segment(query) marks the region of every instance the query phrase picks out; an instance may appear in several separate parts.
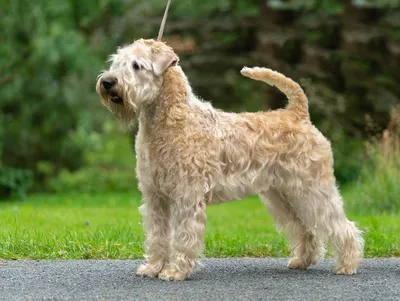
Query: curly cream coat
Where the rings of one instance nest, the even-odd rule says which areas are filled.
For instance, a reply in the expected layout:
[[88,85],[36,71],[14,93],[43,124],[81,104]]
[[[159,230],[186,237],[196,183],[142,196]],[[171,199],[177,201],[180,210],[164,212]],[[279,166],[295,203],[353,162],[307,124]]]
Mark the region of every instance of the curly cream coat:
[[293,250],[293,256],[287,267],[295,269],[305,269],[324,256],[324,242],[329,238],[337,255],[336,274],[354,274],[357,270],[363,253],[363,241],[361,233],[345,216],[342,199],[335,182],[332,152],[329,141],[312,125],[309,118],[307,98],[299,85],[281,74],[266,68],[242,68],[242,75],[274,85],[287,95],[289,102],[287,108],[268,112],[234,114],[218,110],[195,96],[173,50],[163,42],[151,40],[139,40],[120,49],[111,58],[111,69],[100,74],[97,84],[97,90],[105,106],[109,109],[123,122],[128,123],[139,119],[139,129],[136,140],[137,174],[144,203],[140,210],[143,216],[145,234],[146,263],[139,267],[137,274],[169,280],[183,280],[192,273],[202,249],[206,222],[206,204],[240,199],[250,194],[259,194],[278,227],[287,233]]

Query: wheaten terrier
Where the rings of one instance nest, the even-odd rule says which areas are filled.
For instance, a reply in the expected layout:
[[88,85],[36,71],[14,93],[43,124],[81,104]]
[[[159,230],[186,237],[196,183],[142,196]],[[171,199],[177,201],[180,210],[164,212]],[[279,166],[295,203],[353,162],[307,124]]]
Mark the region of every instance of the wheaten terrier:
[[214,109],[211,104],[203,101],[194,94],[173,50],[163,42],[143,39],[121,48],[112,56],[110,69],[100,74],[96,88],[104,105],[126,124],[139,119],[139,130],[136,138],[137,176],[145,204],[140,208],[144,220],[146,263],[138,268],[137,274],[169,280],[183,280],[191,274],[202,250],[206,223],[206,204],[240,199],[250,194],[258,194],[273,217],[278,228],[287,232],[294,255],[287,267],[294,269],[305,269],[324,256],[324,242],[328,237],[337,255],[336,274],[355,274],[363,253],[363,240],[361,232],[345,216],[342,199],[337,188],[333,171],[333,159],[330,143],[310,122],[307,99],[301,87],[295,82],[281,74],[266,68],[243,68],[241,72],[245,76],[274,85],[288,96],[288,106],[284,109],[267,112],[234,114]]

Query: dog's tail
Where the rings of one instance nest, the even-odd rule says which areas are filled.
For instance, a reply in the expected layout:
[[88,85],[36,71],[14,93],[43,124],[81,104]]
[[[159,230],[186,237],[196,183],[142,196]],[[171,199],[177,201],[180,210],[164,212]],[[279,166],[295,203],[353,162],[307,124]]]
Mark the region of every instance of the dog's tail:
[[289,102],[287,109],[291,110],[297,113],[297,115],[303,119],[309,119],[308,102],[307,98],[303,90],[298,83],[280,73],[267,68],[263,68],[257,67],[251,68],[245,67],[241,70],[241,74],[252,79],[262,81],[267,83],[272,86],[276,85],[275,86],[282,92],[287,96]]

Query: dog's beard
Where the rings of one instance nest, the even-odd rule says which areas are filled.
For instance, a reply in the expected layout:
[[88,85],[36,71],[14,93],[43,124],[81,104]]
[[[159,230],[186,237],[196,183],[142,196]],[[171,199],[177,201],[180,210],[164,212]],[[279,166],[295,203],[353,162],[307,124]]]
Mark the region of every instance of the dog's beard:
[[130,124],[137,119],[138,113],[137,115],[138,108],[132,98],[133,91],[125,90],[123,94],[115,93],[113,96],[111,93],[110,97],[109,108],[110,110],[121,124],[126,125]]
[[118,122],[123,129],[130,129],[137,119],[138,114],[136,110],[128,106],[119,104],[111,103],[110,102],[110,106],[106,106],[112,113],[118,121]]

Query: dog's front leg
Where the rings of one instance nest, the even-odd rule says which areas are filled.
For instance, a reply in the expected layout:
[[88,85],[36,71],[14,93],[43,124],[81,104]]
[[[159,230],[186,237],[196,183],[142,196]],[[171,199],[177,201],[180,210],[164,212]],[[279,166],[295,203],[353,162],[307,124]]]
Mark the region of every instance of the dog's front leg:
[[151,192],[143,191],[144,203],[140,208],[143,220],[143,224],[146,237],[145,242],[145,253],[146,263],[138,267],[137,275],[152,277],[157,277],[160,272],[168,262],[169,247],[170,241],[170,205],[166,200]]
[[203,248],[204,242],[204,237],[206,221],[206,206],[203,198],[199,198],[194,202],[186,203],[183,201],[179,202],[175,202],[172,206],[171,210],[173,230],[170,254],[170,262],[162,271],[159,275],[159,278],[166,280],[184,280],[193,272],[198,258]]

